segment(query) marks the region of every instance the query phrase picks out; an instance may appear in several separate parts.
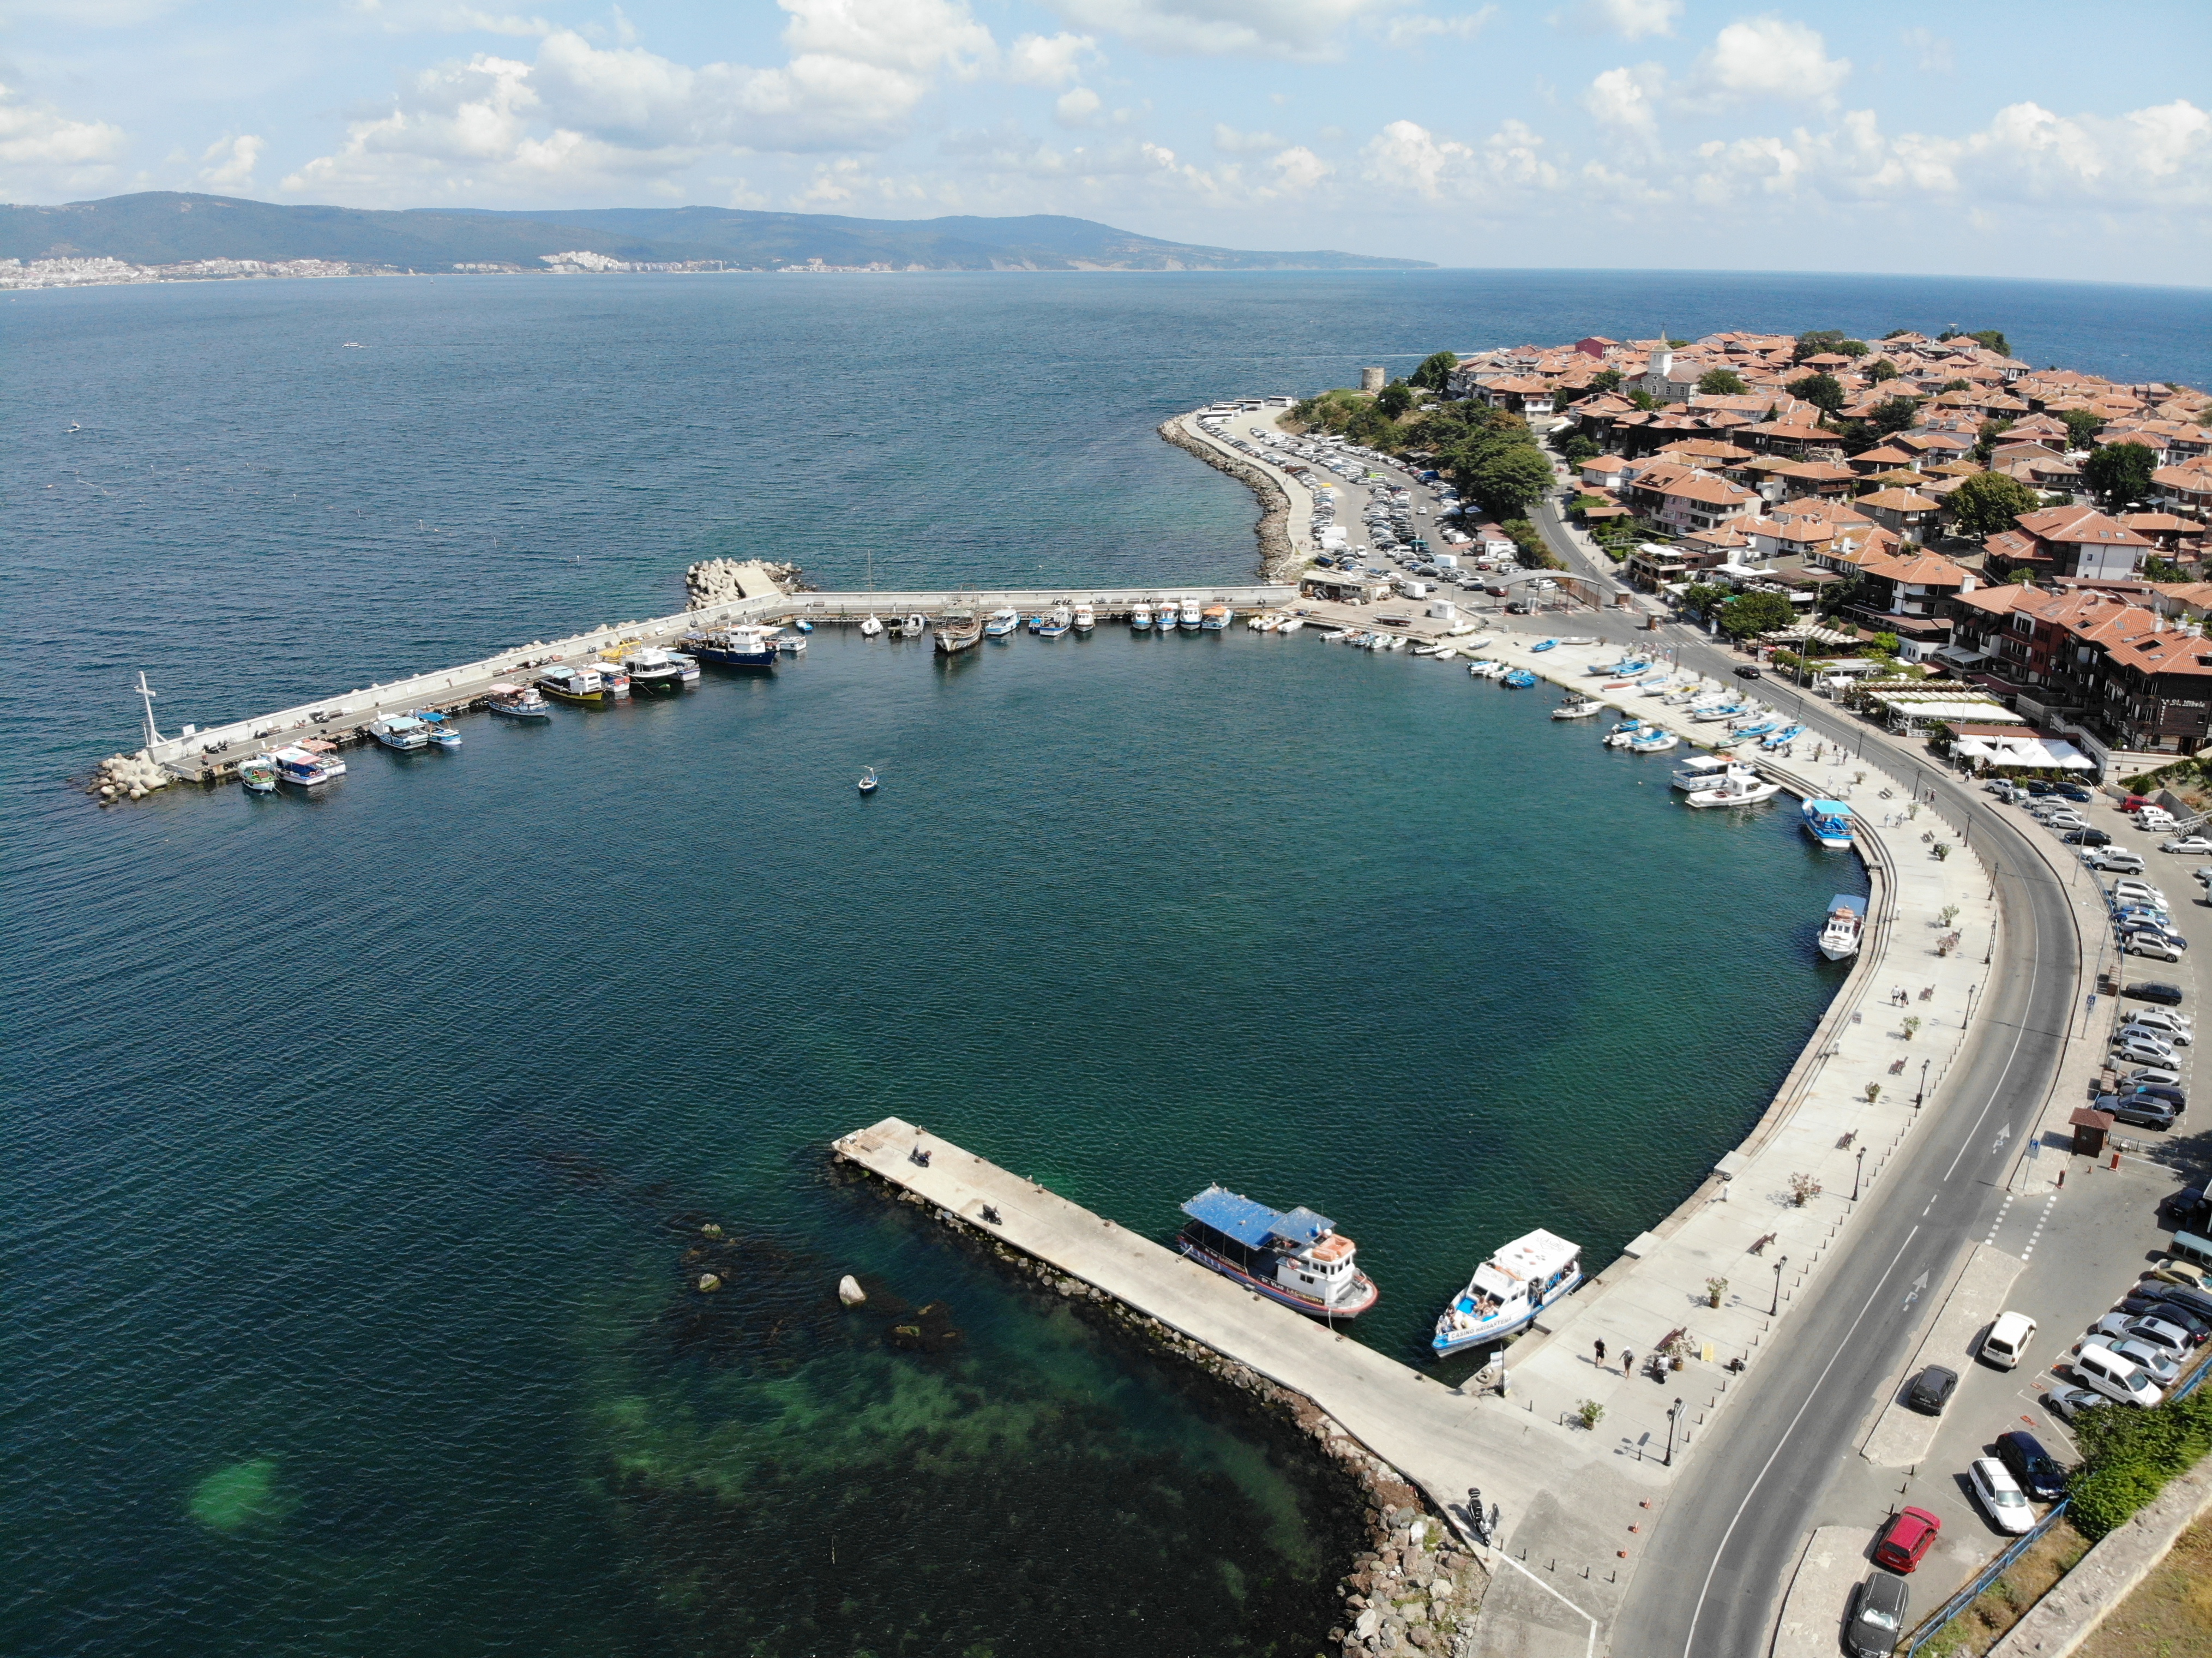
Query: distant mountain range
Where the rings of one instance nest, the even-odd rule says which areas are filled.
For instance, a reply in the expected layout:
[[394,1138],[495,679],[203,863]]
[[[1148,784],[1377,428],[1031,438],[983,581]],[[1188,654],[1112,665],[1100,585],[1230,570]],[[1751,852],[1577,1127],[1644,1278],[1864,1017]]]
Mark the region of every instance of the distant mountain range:
[[441,271],[468,264],[547,269],[544,256],[577,252],[628,264],[714,264],[761,270],[799,266],[1065,270],[1413,270],[1435,268],[1425,262],[1327,252],[1250,252],[1162,241],[1079,218],[1045,216],[894,221],[701,207],[521,211],[433,209],[388,211],[282,205],[209,195],[155,191],[54,206],[0,205],[0,258],[108,258],[149,267],[203,260],[319,260],[414,271]]

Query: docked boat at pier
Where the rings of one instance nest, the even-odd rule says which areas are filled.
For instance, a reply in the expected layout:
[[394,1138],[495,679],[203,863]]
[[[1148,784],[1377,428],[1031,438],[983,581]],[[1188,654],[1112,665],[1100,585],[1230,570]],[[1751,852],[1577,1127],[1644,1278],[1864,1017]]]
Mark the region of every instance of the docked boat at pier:
[[1550,717],[1554,720],[1567,720],[1594,717],[1601,712],[1603,705],[1595,699],[1576,693],[1550,711]]
[[430,732],[425,722],[411,715],[395,714],[374,721],[368,727],[368,734],[380,745],[397,752],[411,752],[430,746]]
[[982,638],[984,624],[969,609],[954,609],[947,611],[934,635],[935,649],[940,653],[952,654],[975,647]]
[[1831,898],[1826,920],[1817,943],[1822,956],[1832,961],[1841,961],[1856,954],[1860,947],[1865,923],[1867,899],[1852,895],[1838,894]]
[[1499,1340],[1531,1323],[1544,1309],[1579,1286],[1583,1279],[1578,1245],[1540,1229],[1509,1243],[1476,1267],[1468,1284],[1437,1318],[1431,1348],[1440,1357]]
[[1805,800],[1802,808],[1803,827],[1808,835],[1823,847],[1848,850],[1852,845],[1852,809],[1846,802],[1816,799]]
[[1185,599],[1180,604],[1176,614],[1177,627],[1194,629],[1200,628],[1202,619],[1201,605],[1194,599]]
[[769,629],[739,625],[688,635],[679,641],[682,651],[704,663],[719,666],[766,671],[775,668],[778,655]]
[[1150,631],[1152,626],[1152,610],[1149,604],[1142,601],[1137,601],[1132,607],[1128,618],[1129,625],[1133,631]]
[[1758,774],[1728,755],[1704,753],[1685,761],[1672,772],[1669,780],[1673,787],[1691,793],[1716,787],[1731,777],[1755,780]]
[[462,746],[463,740],[453,720],[445,714],[432,709],[413,710],[414,717],[422,722],[426,729],[430,744],[443,751],[453,751]]
[[1080,603],[1073,606],[1071,624],[1077,633],[1086,633],[1091,631],[1096,624],[1096,608],[1089,603]]
[[684,688],[684,662],[669,651],[658,647],[648,647],[634,652],[621,659],[620,666],[629,674],[635,691],[656,695],[679,694]]
[[1202,631],[1224,631],[1233,619],[1234,612],[1230,606],[1221,604],[1205,605],[1201,610],[1200,626]]
[[538,689],[554,699],[579,706],[604,707],[616,700],[605,665],[579,665],[555,664],[542,671],[535,683]]
[[1188,1258],[1273,1301],[1313,1317],[1332,1319],[1355,1317],[1376,1305],[1380,1291],[1355,1265],[1356,1244],[1334,1230],[1334,1222],[1304,1206],[1283,1213],[1214,1184],[1181,1206],[1189,1221],[1176,1237],[1176,1248]]
[[1782,793],[1782,785],[1760,779],[1753,773],[1747,777],[1733,774],[1714,787],[1691,792],[1684,799],[1688,807],[1702,810],[1747,806],[1760,804]]
[[322,739],[311,738],[294,745],[289,745],[273,750],[267,757],[275,768],[278,781],[301,787],[315,787],[345,774],[346,768],[332,744]]
[[275,793],[278,775],[276,768],[270,756],[264,754],[251,757],[241,762],[239,767],[239,779],[249,793],[267,794]]
[[[1006,639],[1014,635],[1020,628],[1020,618],[1017,610],[1011,607],[1003,607],[992,612],[986,621],[984,627],[985,635],[994,639]],[[1038,620],[1032,618],[1031,632],[1037,631]]]
[[502,682],[491,684],[487,692],[486,707],[493,714],[513,719],[532,720],[550,720],[550,708],[544,696],[534,687]]

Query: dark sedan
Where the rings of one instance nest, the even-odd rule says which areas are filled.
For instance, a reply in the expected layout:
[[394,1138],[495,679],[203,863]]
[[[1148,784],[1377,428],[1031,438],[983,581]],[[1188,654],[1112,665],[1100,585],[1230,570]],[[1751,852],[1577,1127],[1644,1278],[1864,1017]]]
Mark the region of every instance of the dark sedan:
[[2065,843],[2089,847],[2106,847],[2112,843],[2112,836],[2106,832],[2092,827],[2068,831],[2062,838]]
[[1744,679],[1756,679],[1761,677],[1760,669],[1747,665],[1736,667],[1734,671],[1735,677]]
[[2016,1430],[2000,1435],[1995,1443],[1999,1458],[2031,1501],[2055,1502],[2066,1492],[2067,1473],[2032,1434]]
[[2180,986],[2165,982],[2148,981],[2130,984],[2122,993],[2126,997],[2167,1005],[2179,1005],[2185,998]]
[[1887,1658],[1895,1649],[1909,1606],[1909,1588],[1903,1577],[1878,1570],[1859,1588],[1854,1598],[1852,1615],[1845,1633],[1845,1645],[1855,1658]]
[[1913,1410],[1929,1415],[1941,1414],[1955,1389],[1959,1380],[1957,1373],[1945,1367],[1930,1365],[1914,1379],[1908,1392],[1906,1402]]

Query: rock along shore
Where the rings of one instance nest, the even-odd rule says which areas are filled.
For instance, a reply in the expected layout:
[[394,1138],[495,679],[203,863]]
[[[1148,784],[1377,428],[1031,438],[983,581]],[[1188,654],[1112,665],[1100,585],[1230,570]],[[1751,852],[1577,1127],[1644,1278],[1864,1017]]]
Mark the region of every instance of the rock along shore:
[[1162,422],[1157,429],[1163,440],[1197,457],[1210,466],[1239,479],[1252,489],[1262,506],[1262,514],[1254,531],[1261,550],[1261,579],[1272,582],[1294,580],[1304,561],[1294,552],[1287,531],[1291,502],[1280,484],[1257,467],[1192,437],[1182,426],[1180,415]]

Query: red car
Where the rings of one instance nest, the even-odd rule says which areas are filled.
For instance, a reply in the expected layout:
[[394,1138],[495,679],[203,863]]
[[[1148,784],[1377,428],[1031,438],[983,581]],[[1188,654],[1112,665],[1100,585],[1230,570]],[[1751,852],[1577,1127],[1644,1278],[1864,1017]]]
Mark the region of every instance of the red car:
[[1875,1564],[1901,1574],[1911,1574],[1928,1552],[1942,1527],[1939,1517],[1917,1507],[1906,1507],[1893,1516],[1877,1540],[1874,1555]]

